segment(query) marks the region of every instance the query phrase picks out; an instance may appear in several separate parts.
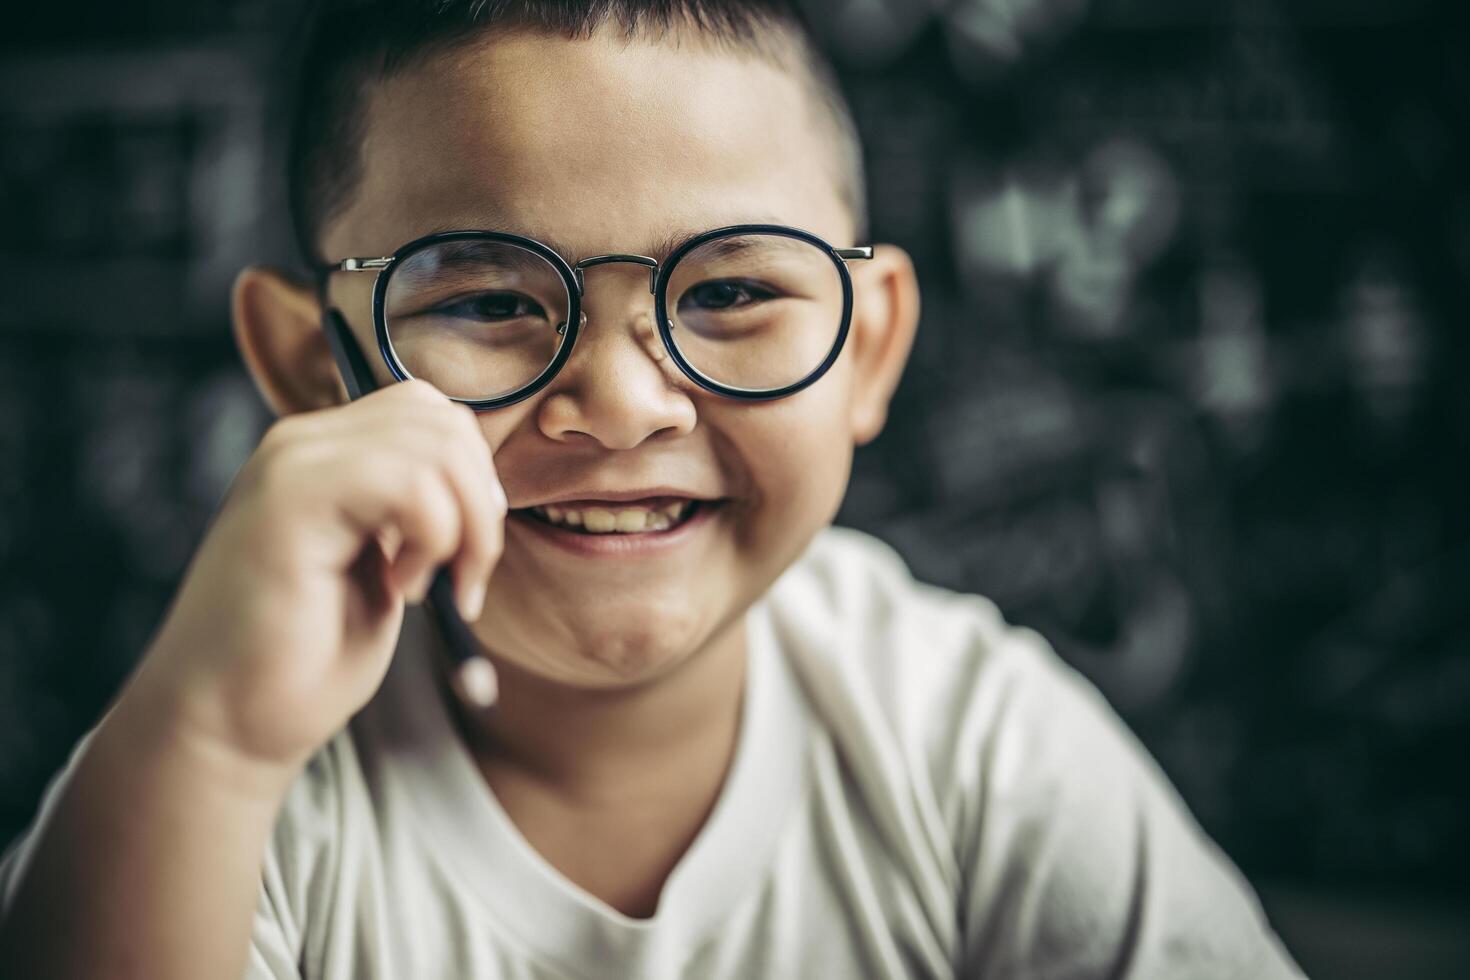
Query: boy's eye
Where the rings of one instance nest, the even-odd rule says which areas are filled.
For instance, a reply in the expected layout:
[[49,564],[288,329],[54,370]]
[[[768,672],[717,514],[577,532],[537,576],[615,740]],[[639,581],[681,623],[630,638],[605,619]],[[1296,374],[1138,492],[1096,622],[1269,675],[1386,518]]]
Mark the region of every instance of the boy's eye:
[[697,284],[684,292],[678,302],[678,311],[685,312],[691,310],[724,310],[748,305],[755,302],[772,298],[774,294],[755,283],[745,280],[725,279]]
[[494,322],[529,317],[546,317],[545,311],[539,303],[521,294],[508,292],[486,292],[476,294],[434,307],[429,313],[436,315],[453,317],[484,322]]

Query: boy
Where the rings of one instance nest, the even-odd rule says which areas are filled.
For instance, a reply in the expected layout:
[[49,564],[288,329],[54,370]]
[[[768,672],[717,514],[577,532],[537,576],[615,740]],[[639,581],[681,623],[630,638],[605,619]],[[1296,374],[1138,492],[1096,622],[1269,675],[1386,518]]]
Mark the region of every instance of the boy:
[[[1095,694],[1029,633],[1006,628],[989,604],[914,584],[892,552],[856,533],[826,530],[845,489],[853,446],[876,436],[911,343],[919,306],[912,267],[897,248],[861,246],[861,184],[848,116],[794,16],[776,0],[437,2],[339,5],[312,40],[292,158],[293,206],[302,244],[323,269],[315,291],[263,268],[241,274],[232,307],[241,354],[280,420],[240,473],[140,668],[50,792],[35,826],[3,865],[5,961],[21,976],[256,977],[1296,977],[1236,871],[1197,830],[1159,773]],[[458,607],[499,674],[499,701],[488,711],[451,691],[443,641],[418,605],[439,565],[451,567]],[[322,326],[340,314],[382,388],[348,405]]]

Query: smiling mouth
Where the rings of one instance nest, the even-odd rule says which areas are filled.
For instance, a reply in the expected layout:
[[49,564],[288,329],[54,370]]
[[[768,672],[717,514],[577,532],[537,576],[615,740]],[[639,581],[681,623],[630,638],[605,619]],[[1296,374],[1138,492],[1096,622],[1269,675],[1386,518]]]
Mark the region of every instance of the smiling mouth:
[[690,521],[703,509],[717,506],[720,501],[710,501],[667,497],[638,501],[616,502],[579,501],[522,508],[515,512],[532,520],[564,530],[588,536],[645,534],[671,531]]

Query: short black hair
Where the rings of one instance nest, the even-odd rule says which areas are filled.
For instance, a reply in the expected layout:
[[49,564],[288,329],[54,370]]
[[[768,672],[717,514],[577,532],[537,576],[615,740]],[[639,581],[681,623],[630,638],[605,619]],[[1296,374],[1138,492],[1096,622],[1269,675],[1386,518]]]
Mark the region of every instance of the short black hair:
[[833,125],[843,196],[859,229],[866,223],[861,151],[853,120],[831,66],[817,46],[800,11],[788,0],[319,0],[298,33],[287,145],[287,191],[294,238],[304,259],[315,267],[322,261],[317,242],[322,229],[349,202],[361,178],[361,148],[364,136],[366,100],[372,85],[495,30],[519,30],[577,39],[609,27],[629,37],[658,37],[675,30],[692,30],[716,43],[762,56],[800,72]]

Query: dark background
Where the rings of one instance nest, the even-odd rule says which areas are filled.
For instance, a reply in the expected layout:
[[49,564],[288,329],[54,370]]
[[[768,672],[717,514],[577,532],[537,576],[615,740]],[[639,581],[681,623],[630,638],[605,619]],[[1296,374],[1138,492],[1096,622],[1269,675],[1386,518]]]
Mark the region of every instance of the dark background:
[[[1470,640],[1466,345],[1470,258],[1470,36],[1463,4],[1425,0],[810,0],[866,136],[874,240],[899,242],[917,258],[926,302],[921,338],[886,434],[862,454],[843,519],[897,545],[921,578],[994,597],[1012,619],[1035,626],[1105,691],[1165,766],[1204,825],[1254,882],[1290,948],[1314,977],[1470,977],[1470,782]],[[244,262],[290,262],[279,160],[279,35],[297,7],[279,0],[87,1],[6,12],[0,38],[0,799],[0,842],[28,823],[42,786],[142,652],[214,507],[269,420],[228,338],[228,283]]]

